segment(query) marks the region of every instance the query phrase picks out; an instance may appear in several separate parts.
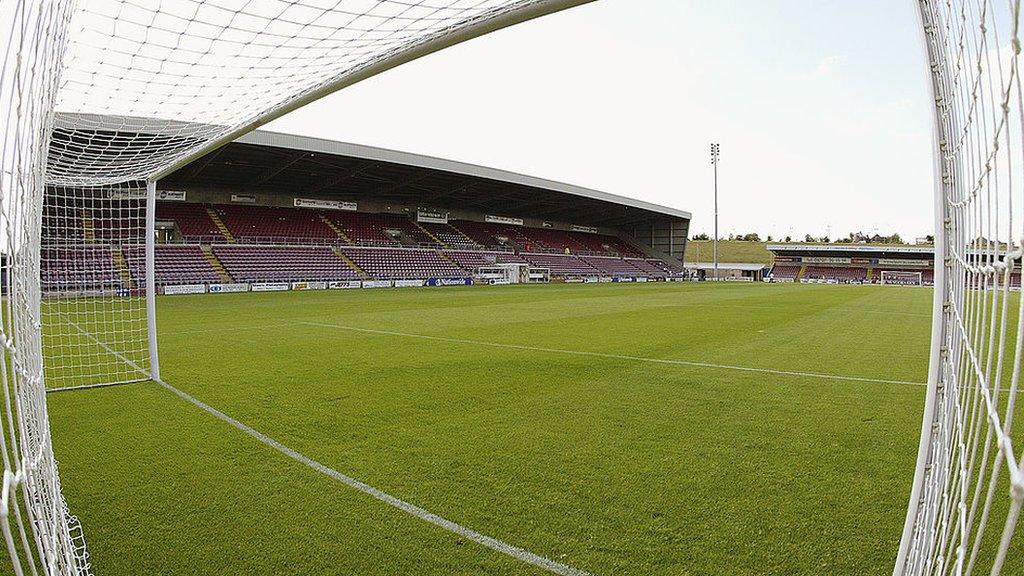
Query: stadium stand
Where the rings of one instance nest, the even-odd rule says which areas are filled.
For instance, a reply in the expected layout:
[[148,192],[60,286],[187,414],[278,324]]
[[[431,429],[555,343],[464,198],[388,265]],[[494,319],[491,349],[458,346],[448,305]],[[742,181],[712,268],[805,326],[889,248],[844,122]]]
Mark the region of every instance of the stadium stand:
[[467,273],[450,261],[442,257],[437,251],[422,249],[366,248],[346,248],[341,251],[361,269],[373,278],[382,280],[395,279],[461,278],[466,277]]
[[[624,241],[607,235],[462,220],[450,224],[419,223],[401,214],[237,204],[209,204],[163,201],[157,203],[156,220],[177,230],[168,236],[168,243],[155,246],[155,284],[162,286],[178,284],[213,284],[232,280],[240,282],[284,282],[352,280],[367,278],[381,280],[471,277],[480,267],[494,264],[521,263],[548,269],[552,278],[589,276],[665,278],[682,274],[679,268],[656,259],[650,259]],[[43,218],[50,252],[44,253],[44,288],[67,290],[135,288],[144,282],[145,255],[139,238],[118,238],[119,231],[143,229],[136,211],[93,220],[88,208],[58,200],[46,204]],[[58,249],[72,239],[98,242],[96,248],[72,254]],[[104,200],[91,199],[93,208]]]
[[316,246],[269,246],[247,245],[219,245],[213,247],[213,252],[234,280],[245,282],[276,282],[353,280],[359,279],[357,272],[351,269],[331,248]]
[[800,270],[800,265],[786,264],[777,264],[772,268],[771,277],[778,280],[794,280],[798,277]]
[[336,243],[339,238],[337,233],[321,219],[318,211],[299,208],[261,206],[220,205],[213,207],[224,224],[238,242],[249,243],[257,243],[261,242],[274,243],[308,244],[313,243]]
[[526,264],[526,260],[519,256],[513,253],[501,252],[483,252],[460,250],[447,250],[443,252],[447,258],[451,260],[464,270],[468,272],[472,272],[481,267],[496,264],[521,263]]
[[[155,256],[154,265],[155,282],[157,285],[180,284],[217,283],[223,280],[206,257],[199,245],[169,245],[161,244],[154,247]],[[145,278],[145,252],[143,247],[128,247],[123,250],[135,283],[142,283]]]
[[599,275],[600,271],[582,260],[578,257],[571,255],[543,254],[531,253],[521,253],[520,255],[530,264],[542,268],[547,268],[553,276],[575,277],[582,276],[592,276]]
[[420,223],[421,226],[443,244],[450,248],[461,248],[473,250],[473,249],[480,250],[481,246],[463,233],[457,229],[448,224],[428,223]]
[[842,283],[859,282],[864,282],[867,278],[867,269],[862,268],[831,266],[808,266],[804,274],[804,278],[821,280],[834,281]]
[[651,261],[640,258],[628,258],[624,260],[639,270],[641,274],[645,275],[650,278],[655,278],[662,279],[668,277],[671,273],[661,266],[656,265]]
[[206,206],[199,204],[176,202],[157,202],[156,219],[160,221],[174,222],[181,234],[184,241],[191,242],[225,242],[226,238],[222,233],[209,215]]
[[642,274],[642,271],[628,261],[617,257],[601,256],[582,256],[579,257],[582,262],[594,268],[604,275],[615,277],[634,277]]
[[81,246],[72,248],[44,248],[41,252],[41,281],[44,290],[57,291],[98,290],[124,287],[123,278],[115,265],[113,250],[108,246]]

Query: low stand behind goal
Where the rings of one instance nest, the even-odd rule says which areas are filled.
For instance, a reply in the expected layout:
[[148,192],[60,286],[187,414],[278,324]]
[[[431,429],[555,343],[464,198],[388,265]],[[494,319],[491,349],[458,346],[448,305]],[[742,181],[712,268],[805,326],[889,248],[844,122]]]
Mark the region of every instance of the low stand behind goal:
[[921,271],[893,271],[885,270],[880,272],[880,283],[894,285],[923,285]]

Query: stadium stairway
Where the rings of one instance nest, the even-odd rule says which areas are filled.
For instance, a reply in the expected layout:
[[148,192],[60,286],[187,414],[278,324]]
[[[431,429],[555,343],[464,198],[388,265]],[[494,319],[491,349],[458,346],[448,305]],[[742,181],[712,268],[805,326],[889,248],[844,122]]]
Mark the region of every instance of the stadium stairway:
[[807,269],[807,265],[801,265],[801,266],[797,274],[794,279],[794,281],[799,281],[803,278],[805,274]]
[[866,281],[870,283],[871,282],[873,281],[874,275],[874,271],[873,267],[869,267],[867,271],[866,277]]
[[348,244],[354,244],[351,239],[347,236],[341,228],[331,220],[321,213],[318,214],[321,221],[337,234],[338,237]]
[[236,240],[224,223],[217,212],[211,207],[207,206],[206,210],[212,220],[218,229],[228,242],[235,244]]
[[436,243],[441,246],[447,246],[443,242],[424,227],[414,220],[411,222],[422,232],[428,237],[432,239]]
[[86,209],[81,209],[80,214],[82,225],[83,236],[86,242],[95,242],[95,225],[90,211]]
[[464,270],[462,266],[447,254],[441,250],[436,250],[436,252],[440,258],[450,263],[457,268],[465,272],[469,273],[469,270]]
[[345,264],[359,275],[362,280],[372,280],[372,277],[368,274],[337,247],[333,247],[332,250]]
[[132,277],[124,255],[120,249],[115,249],[111,251],[114,265],[124,285],[130,289],[134,289],[136,287]]
[[213,252],[211,245],[202,245],[201,248],[207,260],[220,277],[223,282],[228,283],[232,283],[233,279]]

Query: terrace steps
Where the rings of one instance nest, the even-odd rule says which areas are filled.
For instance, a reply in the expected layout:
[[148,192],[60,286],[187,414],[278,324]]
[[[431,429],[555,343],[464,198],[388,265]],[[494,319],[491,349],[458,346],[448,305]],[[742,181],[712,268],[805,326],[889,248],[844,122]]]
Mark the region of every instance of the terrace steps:
[[80,209],[80,216],[82,223],[82,228],[83,236],[86,242],[95,242],[95,224],[92,218],[92,215],[90,211],[86,209]]
[[801,280],[804,276],[806,272],[807,268],[807,266],[802,264],[794,280],[797,281]]
[[236,243],[236,240],[219,215],[213,207],[207,206],[206,210],[214,224],[227,241],[231,243]]
[[120,249],[114,249],[112,252],[112,257],[114,265],[124,285],[131,289],[137,288],[131,274],[126,260],[123,253]]
[[201,248],[206,259],[221,278],[222,282],[229,283],[233,282],[233,279],[213,252],[211,245],[202,245]]
[[422,232],[434,242],[441,246],[448,246],[428,230],[424,227],[414,220],[411,222]]
[[341,228],[330,219],[320,212],[318,215],[322,222],[329,227],[332,231],[336,233],[338,237],[348,244],[355,244],[344,232]]
[[439,257],[444,260],[451,263],[455,267],[468,273],[473,271],[468,270],[464,270],[462,266],[455,260],[447,254],[440,250],[435,250]]
[[339,248],[336,247],[331,250],[344,262],[364,280],[372,280],[371,276],[368,274],[352,260]]
[[867,270],[866,279],[867,283],[873,281],[874,275],[874,268],[870,266]]

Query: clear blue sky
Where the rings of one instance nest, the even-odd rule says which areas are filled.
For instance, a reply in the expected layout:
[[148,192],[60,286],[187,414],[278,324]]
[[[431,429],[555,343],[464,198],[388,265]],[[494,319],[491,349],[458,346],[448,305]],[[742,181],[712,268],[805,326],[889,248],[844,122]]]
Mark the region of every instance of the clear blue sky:
[[432,55],[326,98],[269,125],[270,129],[394,148],[477,163],[565,181],[688,210],[694,214],[692,232],[710,232],[712,211],[709,142],[720,141],[723,155],[720,176],[722,234],[756,231],[764,235],[843,234],[856,230],[899,233],[909,239],[931,231],[931,150],[924,63],[912,0],[805,1],[787,0],[600,0],[595,3],[527,23]]

